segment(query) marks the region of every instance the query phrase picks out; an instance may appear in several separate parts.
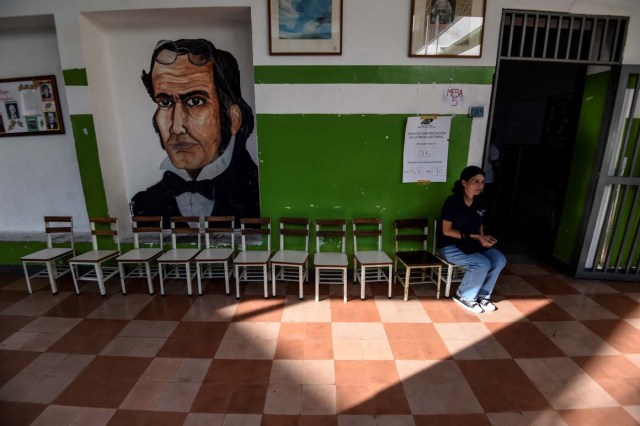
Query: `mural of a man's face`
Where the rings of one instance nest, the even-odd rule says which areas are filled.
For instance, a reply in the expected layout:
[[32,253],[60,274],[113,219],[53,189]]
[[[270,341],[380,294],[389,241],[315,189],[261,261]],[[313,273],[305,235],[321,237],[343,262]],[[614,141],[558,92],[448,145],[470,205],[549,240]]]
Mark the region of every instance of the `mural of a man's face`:
[[179,55],[173,64],[165,65],[156,62],[151,73],[152,78],[154,98],[158,106],[155,117],[162,144],[175,168],[197,171],[218,158],[221,139],[220,107],[212,72],[214,64],[210,61],[200,66],[193,65],[188,59],[188,55]]

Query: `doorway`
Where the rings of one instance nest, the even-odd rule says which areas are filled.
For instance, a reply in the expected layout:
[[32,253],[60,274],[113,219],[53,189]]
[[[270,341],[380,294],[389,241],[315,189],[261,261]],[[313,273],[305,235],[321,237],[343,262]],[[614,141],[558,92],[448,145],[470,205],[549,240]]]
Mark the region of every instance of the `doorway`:
[[495,86],[495,98],[493,118],[488,140],[498,148],[499,162],[495,164],[495,181],[487,186],[486,194],[490,213],[490,232],[498,237],[501,249],[511,260],[528,262],[547,261],[551,260],[569,177],[570,167],[576,147],[576,135],[587,68],[585,64],[507,60],[501,60],[499,77]]

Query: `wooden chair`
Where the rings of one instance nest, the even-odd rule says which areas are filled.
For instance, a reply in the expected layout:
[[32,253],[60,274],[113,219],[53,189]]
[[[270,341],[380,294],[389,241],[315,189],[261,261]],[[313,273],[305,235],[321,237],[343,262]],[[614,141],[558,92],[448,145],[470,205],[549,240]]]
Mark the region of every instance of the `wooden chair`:
[[[96,281],[99,286],[100,294],[104,296],[106,292],[104,284],[106,280],[117,274],[120,269],[116,266],[103,266],[103,264],[118,257],[120,253],[120,243],[118,233],[118,222],[117,218],[105,217],[95,217],[89,219],[91,232],[92,250],[88,252],[72,258],[69,261],[75,286],[78,290],[77,280]],[[99,237],[110,237],[116,242],[117,250],[109,249],[105,250],[99,248]],[[80,266],[90,266],[93,268],[84,274],[80,275]]]
[[[196,216],[188,216],[182,217],[170,217],[170,228],[172,245],[172,249],[161,255],[158,259],[161,295],[164,295],[164,278],[177,279],[186,279],[188,296],[192,296],[192,280],[197,271],[191,269],[191,265],[201,248],[201,229],[200,218]],[[178,248],[178,236],[183,237],[190,238],[189,243],[194,243],[191,239],[195,236],[197,243],[197,248]],[[188,225],[185,227],[180,227],[181,224]],[[189,227],[195,223],[196,227]]]
[[441,256],[437,254],[437,244],[438,226],[440,226],[440,222],[436,219],[434,222],[434,230],[435,230],[433,242],[433,252],[438,259],[443,263],[445,267],[441,276],[441,280],[445,283],[445,297],[450,297],[450,292],[451,284],[461,282],[466,270],[463,266],[459,266],[449,262]]
[[[230,295],[229,277],[233,272],[232,260],[235,252],[234,216],[220,216],[218,217],[205,217],[205,247],[195,258],[198,281],[198,292],[202,296],[202,278],[210,279],[215,278],[224,278],[225,282],[225,291],[226,295]],[[228,247],[220,247],[221,243]]]
[[[428,242],[428,219],[405,219],[395,221],[395,258],[394,262],[396,271],[396,279],[404,286],[404,300],[407,301],[409,288],[411,284],[419,284],[434,283],[437,287],[437,292],[436,297],[440,299],[440,287],[443,263],[432,253],[427,250]],[[407,250],[409,242],[413,242],[412,246],[413,250]],[[433,271],[437,271],[437,279],[432,276]]]
[[[240,281],[262,281],[264,284],[264,297],[268,299],[268,278],[269,280],[268,267],[269,259],[271,255],[271,218],[241,218],[241,250],[234,260],[236,287],[236,298],[240,299]],[[267,250],[248,250],[247,237],[253,235],[266,237],[267,245]]]
[[[70,266],[61,264],[63,260],[75,256],[75,252],[72,217],[66,216],[44,216],[47,249],[46,248],[22,257],[22,262],[29,294],[32,293],[30,278],[48,277],[52,293],[55,295],[58,291],[56,280],[70,271]],[[39,270],[30,276],[28,270],[28,264],[44,264],[45,268]],[[76,293],[79,293],[77,286],[76,287]],[[55,241],[60,239],[63,241]]]
[[[319,302],[319,284],[343,284],[343,294],[344,302],[347,303],[347,273],[348,261],[346,253],[346,220],[342,219],[318,219],[315,221],[316,241],[316,252],[314,256],[315,276],[315,300]],[[340,252],[322,252],[323,246],[329,248],[332,244],[324,244],[323,240],[338,239],[340,246]]]
[[[161,216],[132,216],[132,228],[134,240],[134,249],[123,254],[116,259],[118,263],[120,273],[122,292],[125,296],[127,294],[125,284],[126,278],[146,278],[148,284],[149,294],[154,294],[153,279],[159,272],[159,266],[151,264],[163,253],[163,225]],[[145,244],[152,244],[160,247],[140,247],[140,238],[146,239]],[[125,275],[125,265],[134,264],[135,268]]]
[[[276,280],[279,279],[285,281],[297,281],[299,284],[299,299],[303,300],[303,282],[308,280],[309,234],[309,224],[310,222],[308,218],[280,218],[280,249],[273,256],[270,261],[272,274],[272,293],[274,297],[276,293]],[[286,248],[291,246],[299,248],[304,247],[304,250],[292,250]],[[298,246],[294,246],[297,242]]]
[[[352,220],[353,231],[354,255],[354,283],[360,282],[361,286],[361,299],[365,300],[365,285],[367,281],[372,282],[388,281],[388,298],[392,297],[393,260],[382,250],[382,219],[378,218],[366,219],[361,218]],[[373,246],[374,250],[364,250],[357,247],[359,242],[361,248],[367,243],[371,243],[373,239]]]

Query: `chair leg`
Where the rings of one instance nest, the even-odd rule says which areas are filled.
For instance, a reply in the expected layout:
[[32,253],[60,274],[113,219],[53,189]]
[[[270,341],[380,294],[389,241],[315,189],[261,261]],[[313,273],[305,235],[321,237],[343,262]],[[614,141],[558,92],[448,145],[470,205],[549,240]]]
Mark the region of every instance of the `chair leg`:
[[23,267],[25,275],[25,277],[29,293],[32,294],[32,290],[29,277],[28,268],[26,262],[23,262]]
[[102,296],[106,295],[106,291],[104,283],[104,278],[102,272],[101,265],[99,264],[94,264],[95,269],[99,287],[100,293]]
[[152,279],[150,262],[145,262],[145,265],[147,277],[149,292],[150,296],[154,294],[154,291]]
[[228,296],[230,294],[229,281],[229,268],[228,261],[225,261],[223,265],[224,270],[225,288],[225,294]]
[[445,291],[445,295],[446,297],[450,297],[450,289],[452,280],[453,268],[450,264],[447,267],[447,275]]
[[264,295],[265,299],[268,299],[269,295],[268,294],[268,269],[266,264],[262,266],[263,270],[264,288]]
[[347,303],[347,270],[345,267],[342,271],[343,283],[343,293],[344,303]]
[[235,265],[235,273],[236,291],[236,299],[240,299],[239,277],[239,266],[237,265]]
[[121,286],[123,295],[126,295],[125,278],[124,267],[122,263],[118,263],[119,272],[120,276]]
[[274,265],[273,264],[271,268],[272,282],[272,296],[275,297],[276,295],[276,266]]
[[57,290],[56,282],[53,269],[54,267],[53,262],[46,262],[46,265],[49,279],[52,292],[54,295],[58,293],[58,288]]
[[188,296],[192,296],[192,285],[191,278],[190,263],[188,262],[186,263],[185,264],[186,276],[187,280],[187,284]]
[[389,265],[388,268],[389,268],[388,275],[388,298],[391,299],[392,297],[392,265]]
[[361,273],[360,277],[361,289],[361,297],[360,295],[361,300],[365,300],[365,293],[366,273],[366,267],[363,265],[361,265]]
[[440,299],[441,285],[441,266],[437,266],[438,272],[437,290],[437,299]]
[[164,264],[159,264],[159,272],[160,286],[160,290],[161,296],[164,296],[164,282],[163,284],[164,278],[163,274],[164,270]]
[[196,271],[197,275],[198,291],[199,295],[202,295],[201,270],[202,264],[200,263],[196,263]]
[[409,266],[407,265],[405,273],[404,292],[404,300],[405,302],[408,301],[409,282],[410,278],[410,272],[411,270]]
[[73,280],[76,293],[78,296],[80,294],[76,276],[77,272],[76,267],[78,265],[73,264],[69,264],[72,275]]
[[304,279],[303,266],[301,265],[298,266],[299,284],[299,299],[302,300],[303,300],[303,283]]
[[318,302],[319,302],[319,269],[317,266],[315,269],[315,301]]

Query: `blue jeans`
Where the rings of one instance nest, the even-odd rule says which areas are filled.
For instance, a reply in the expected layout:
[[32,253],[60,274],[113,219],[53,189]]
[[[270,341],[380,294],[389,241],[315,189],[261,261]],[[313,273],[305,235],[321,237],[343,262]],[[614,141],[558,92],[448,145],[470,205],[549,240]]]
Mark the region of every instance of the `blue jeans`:
[[506,260],[503,254],[496,249],[491,248],[482,253],[466,254],[454,245],[439,248],[438,253],[447,261],[456,265],[465,267],[466,271],[458,289],[458,291],[463,298],[470,300],[476,300],[480,298],[489,299],[495,286],[497,280],[500,273],[506,264]]

